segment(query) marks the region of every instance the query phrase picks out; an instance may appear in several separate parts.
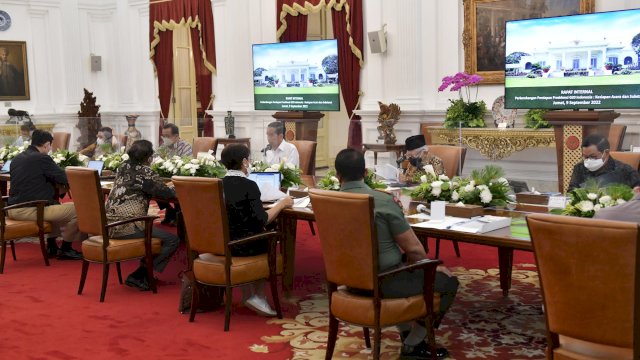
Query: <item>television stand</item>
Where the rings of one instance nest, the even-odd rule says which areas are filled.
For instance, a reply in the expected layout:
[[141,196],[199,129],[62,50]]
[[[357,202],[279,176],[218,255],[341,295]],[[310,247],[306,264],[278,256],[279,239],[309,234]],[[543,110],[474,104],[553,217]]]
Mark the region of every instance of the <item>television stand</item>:
[[324,115],[323,113],[315,111],[289,111],[287,112],[277,112],[271,116],[281,122],[282,122],[285,128],[285,132],[284,136],[286,141],[297,140],[304,140],[317,141],[317,136],[318,122]]

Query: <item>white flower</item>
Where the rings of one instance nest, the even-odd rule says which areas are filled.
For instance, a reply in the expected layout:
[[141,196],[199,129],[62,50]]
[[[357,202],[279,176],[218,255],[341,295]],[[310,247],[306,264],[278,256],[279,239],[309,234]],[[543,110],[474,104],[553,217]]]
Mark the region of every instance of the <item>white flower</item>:
[[333,183],[338,183],[339,185],[339,179],[337,177],[333,176],[331,176],[330,179]]
[[600,204],[607,204],[611,202],[612,200],[612,198],[610,196],[606,195],[604,196],[603,196],[598,200]]
[[193,159],[189,162],[192,164],[198,164],[201,162],[197,159]]
[[504,185],[509,185],[508,180],[506,178],[502,177],[500,179],[499,177],[496,181]]
[[463,190],[465,191],[463,192],[472,192],[474,190],[474,186],[470,183],[469,184],[465,186]]
[[443,174],[442,174],[438,176],[438,179],[444,181],[448,181],[449,179],[449,177]]
[[89,159],[88,157],[82,154],[80,154],[79,153],[78,158],[81,162],[84,162]]
[[471,180],[469,184],[474,187],[475,187],[475,180]]
[[489,189],[487,185],[478,185],[477,188],[478,189],[481,191],[488,191]]
[[431,183],[432,188],[436,188],[440,189],[442,187],[443,181],[435,181]]
[[285,167],[288,169],[292,169],[292,170],[296,168],[295,165],[294,165],[291,163],[285,163]]
[[596,200],[598,197],[598,195],[594,193],[588,193],[587,196],[588,199],[592,200]]
[[124,153],[121,157],[122,160],[125,161],[129,159],[129,155],[126,153]]
[[191,167],[190,172],[192,176],[195,175],[195,174],[197,170],[197,168],[192,168]]
[[582,212],[586,212],[594,210],[594,206],[593,202],[586,200],[585,200],[576,204],[575,207]]
[[482,190],[480,193],[480,198],[481,202],[487,204],[491,202],[492,200],[492,195],[490,191],[488,190]]
[[596,212],[600,210],[602,207],[602,205],[598,204],[595,205],[593,210]]
[[420,178],[420,182],[422,183],[426,183],[428,180],[426,175],[422,175]]
[[616,202],[619,206],[620,205],[625,203],[627,202],[623,199],[617,199]]
[[440,187],[433,187],[431,193],[434,197],[435,195],[436,197],[440,195],[442,190],[441,189]]
[[459,194],[455,189],[453,192],[452,190],[451,196],[451,200],[454,201],[458,201],[459,199]]

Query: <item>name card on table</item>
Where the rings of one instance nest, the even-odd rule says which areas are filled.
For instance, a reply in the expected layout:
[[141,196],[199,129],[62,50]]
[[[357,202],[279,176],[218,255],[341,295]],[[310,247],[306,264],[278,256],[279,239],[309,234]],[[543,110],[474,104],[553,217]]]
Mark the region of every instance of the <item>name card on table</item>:
[[549,199],[548,204],[548,208],[553,209],[564,209],[566,206],[568,198],[565,196],[557,195],[559,196],[550,196]]

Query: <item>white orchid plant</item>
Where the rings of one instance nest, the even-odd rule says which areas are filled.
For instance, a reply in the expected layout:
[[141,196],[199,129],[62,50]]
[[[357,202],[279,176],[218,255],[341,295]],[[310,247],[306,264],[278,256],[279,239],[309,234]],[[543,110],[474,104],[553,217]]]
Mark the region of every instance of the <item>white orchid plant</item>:
[[115,153],[104,154],[99,156],[96,160],[104,161],[104,169],[112,171],[116,171],[123,163],[129,159],[128,153],[120,152],[113,152]]
[[292,187],[294,185],[298,185],[302,184],[301,175],[301,170],[296,166],[291,163],[286,161],[286,158],[283,158],[280,163],[270,165],[264,162],[260,161],[256,161],[251,164],[251,172],[280,172],[282,176],[281,183],[281,187],[286,188]]
[[482,169],[473,171],[469,178],[457,177],[450,179],[445,175],[436,176],[428,173],[420,176],[420,185],[411,192],[411,196],[413,200],[435,201],[439,200],[454,203],[460,206],[467,204],[471,205],[492,206],[504,206],[509,200],[506,196],[510,189],[508,182],[504,177],[504,172],[499,166],[489,165]]
[[[318,188],[326,190],[336,190],[336,191],[340,189],[340,184],[339,180],[336,175],[336,169],[330,169],[324,177],[319,180],[317,184]],[[366,185],[373,189],[383,189],[387,187],[387,185],[380,181],[376,180],[375,174],[373,170],[368,170],[367,175],[363,178]]]
[[226,170],[215,158],[210,150],[210,153],[201,154],[195,159],[188,157],[184,157],[174,156],[166,159],[161,157],[154,159],[151,165],[152,170],[158,173],[160,177],[165,177],[169,178],[174,175],[221,178],[225,176]]
[[50,155],[55,163],[60,167],[64,169],[69,166],[87,166],[89,159],[88,157],[77,152],[73,152],[68,150],[61,149],[54,152]]
[[634,197],[633,190],[628,186],[620,184],[615,184],[600,188],[594,182],[590,182],[583,187],[571,190],[568,194],[570,200],[564,209],[552,210],[552,213],[572,216],[592,218],[600,209],[619,205],[625,203]]
[[20,153],[24,151],[28,147],[30,143],[28,142],[24,142],[22,146],[8,145],[3,146],[0,150],[0,162],[5,162],[12,159]]

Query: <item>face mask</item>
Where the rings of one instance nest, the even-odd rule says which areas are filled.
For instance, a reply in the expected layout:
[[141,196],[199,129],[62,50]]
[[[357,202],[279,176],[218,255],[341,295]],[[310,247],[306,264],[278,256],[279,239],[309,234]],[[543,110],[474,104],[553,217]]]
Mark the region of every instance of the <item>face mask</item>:
[[589,158],[584,160],[584,165],[589,171],[593,172],[598,170],[603,167],[604,163],[604,159],[591,159]]
[[104,144],[104,142],[105,144],[104,139],[98,138],[96,141],[97,145],[100,146]]
[[162,137],[163,143],[163,144],[167,146],[171,146],[173,144],[173,140],[167,137]]

